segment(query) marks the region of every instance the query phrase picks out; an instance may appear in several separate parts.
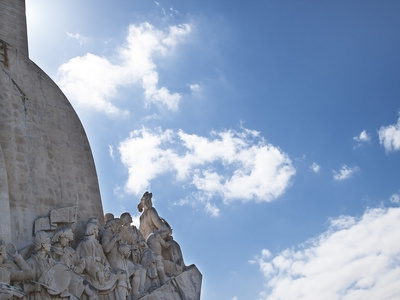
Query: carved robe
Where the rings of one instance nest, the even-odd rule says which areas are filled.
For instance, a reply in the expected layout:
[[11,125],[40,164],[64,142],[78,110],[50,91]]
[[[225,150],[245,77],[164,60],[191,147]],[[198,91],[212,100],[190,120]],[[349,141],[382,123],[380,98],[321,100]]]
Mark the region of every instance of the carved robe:
[[[118,276],[113,272],[111,267],[104,254],[103,249],[97,239],[92,239],[86,236],[79,244],[76,249],[79,256],[84,259],[85,263],[85,269],[84,274],[96,289],[101,293],[109,293],[113,291],[117,287]],[[99,277],[101,274],[103,278]]]

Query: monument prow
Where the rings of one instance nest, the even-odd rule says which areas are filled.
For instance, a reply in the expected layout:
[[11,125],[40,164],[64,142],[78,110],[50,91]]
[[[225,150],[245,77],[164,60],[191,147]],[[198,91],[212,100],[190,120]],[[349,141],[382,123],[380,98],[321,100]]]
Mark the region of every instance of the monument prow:
[[172,229],[152,205],[152,193],[145,192],[137,208],[142,212],[139,229],[132,225],[132,217],[127,211],[118,218],[111,217],[105,222],[95,166],[90,146],[83,127],[71,104],[59,88],[28,56],[27,32],[24,0],[0,0],[0,276],[0,299],[56,300],[65,299],[102,300],[200,300],[202,276],[195,265],[185,266],[180,245],[172,238]]
[[82,239],[84,224],[92,216],[102,219],[103,213],[97,175],[91,149],[83,127],[71,104],[59,88],[28,56],[27,32],[24,0],[0,0],[0,185],[2,189],[0,195],[0,203],[2,207],[0,230],[3,238],[14,243],[20,248],[33,242],[33,224],[37,218],[45,217],[52,210],[76,205],[76,237]]

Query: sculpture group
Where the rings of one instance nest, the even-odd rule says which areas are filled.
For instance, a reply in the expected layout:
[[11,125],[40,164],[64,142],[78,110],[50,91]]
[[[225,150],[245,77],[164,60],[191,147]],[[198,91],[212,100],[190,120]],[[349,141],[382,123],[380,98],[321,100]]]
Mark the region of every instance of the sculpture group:
[[[37,230],[34,239],[34,244],[19,250],[11,243],[0,242],[0,299],[27,299],[31,300],[46,299],[83,299],[118,300],[122,299],[133,300],[139,299],[168,282],[186,270],[180,246],[172,237],[172,230],[169,224],[159,216],[152,204],[152,193],[146,192],[141,199],[138,208],[141,213],[139,229],[132,224],[131,213],[125,212],[118,219],[109,213],[105,215],[105,225],[97,218],[90,218],[85,225],[85,237],[79,241],[74,239],[75,223],[58,223],[56,229],[50,230]],[[59,211],[65,212],[70,210],[63,209]]]

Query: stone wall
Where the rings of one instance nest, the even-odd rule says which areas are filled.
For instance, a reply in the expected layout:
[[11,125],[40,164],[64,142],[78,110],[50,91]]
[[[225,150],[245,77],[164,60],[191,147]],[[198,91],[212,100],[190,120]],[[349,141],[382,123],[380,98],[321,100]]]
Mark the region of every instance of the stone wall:
[[28,55],[27,30],[25,12],[25,0],[0,0],[0,39],[13,46],[23,55],[27,57]]
[[[4,239],[11,239],[19,247],[29,244],[33,241],[33,230],[32,225],[37,218],[45,216],[53,209],[73,205],[77,206],[77,238],[82,237],[84,223],[91,217],[97,217],[102,221],[103,214],[97,176],[90,146],[83,127],[79,119],[70,103],[55,83],[37,66],[27,56],[26,24],[25,17],[25,2],[21,0],[0,0],[0,185],[3,189],[0,193],[0,203],[2,207],[0,230]],[[7,214],[12,217],[7,219]]]

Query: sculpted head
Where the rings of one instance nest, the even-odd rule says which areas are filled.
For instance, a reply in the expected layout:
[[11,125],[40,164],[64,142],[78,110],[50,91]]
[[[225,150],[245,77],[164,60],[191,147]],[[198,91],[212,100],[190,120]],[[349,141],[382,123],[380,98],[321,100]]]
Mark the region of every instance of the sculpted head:
[[87,222],[86,226],[85,233],[86,236],[90,236],[94,235],[96,237],[98,236],[99,230],[98,224],[95,222]]
[[55,244],[60,244],[65,247],[66,246],[68,245],[70,241],[72,241],[74,236],[71,227],[67,226],[63,226],[56,230],[52,239],[52,242]]
[[141,212],[144,210],[142,209],[148,209],[152,207],[152,193],[150,193],[146,191],[142,197],[139,204],[138,205],[138,211]]
[[95,217],[91,217],[87,222],[88,223],[94,223],[99,227],[100,227],[100,223],[99,219]]
[[156,231],[163,239],[167,239],[172,233],[172,230],[170,228],[166,227],[162,227]]
[[129,212],[125,212],[121,214],[120,218],[122,222],[122,225],[129,225],[133,222],[131,214]]
[[108,222],[107,221],[114,218],[114,214],[110,213],[106,213],[104,216],[104,222]]
[[122,225],[122,221],[118,218],[114,218],[107,221],[105,225],[105,229],[107,229],[111,230],[112,233],[119,233]]

